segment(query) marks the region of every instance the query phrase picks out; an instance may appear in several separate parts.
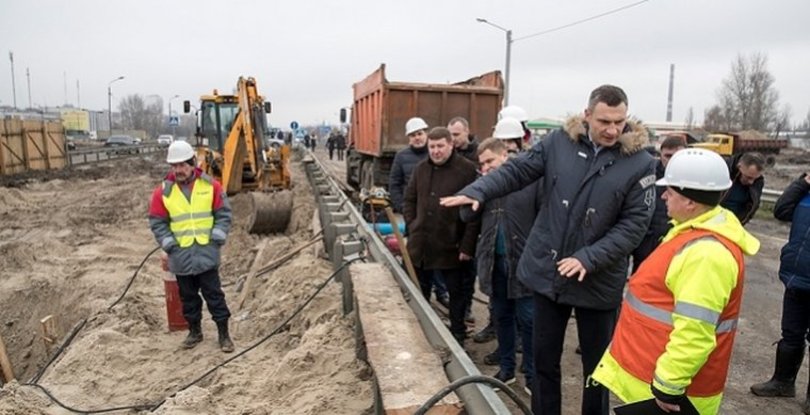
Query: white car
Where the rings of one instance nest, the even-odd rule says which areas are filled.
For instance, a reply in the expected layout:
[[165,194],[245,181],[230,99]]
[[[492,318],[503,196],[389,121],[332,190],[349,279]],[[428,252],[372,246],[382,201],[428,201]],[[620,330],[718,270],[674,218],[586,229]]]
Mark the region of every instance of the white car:
[[156,139],[158,145],[163,146],[168,146],[173,142],[173,138],[172,135],[168,134],[158,135],[157,141]]

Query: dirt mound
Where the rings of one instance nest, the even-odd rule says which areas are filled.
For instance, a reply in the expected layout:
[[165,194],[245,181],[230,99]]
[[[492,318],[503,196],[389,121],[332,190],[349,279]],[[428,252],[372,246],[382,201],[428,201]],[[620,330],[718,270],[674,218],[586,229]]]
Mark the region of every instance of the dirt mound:
[[[232,355],[221,354],[216,343],[216,328],[204,310],[204,342],[191,351],[178,347],[186,333],[167,331],[162,271],[156,255],[146,261],[123,300],[110,310],[146,255],[157,246],[146,222],[149,197],[166,172],[159,159],[133,159],[56,173],[41,173],[2,182],[11,187],[0,188],[0,300],[4,310],[0,327],[18,379],[29,380],[52,354],[39,334],[39,318],[53,314],[61,339],[84,317],[89,320],[70,346],[45,373],[40,383],[66,404],[80,409],[97,409],[138,404],[152,404],[167,399],[156,413],[220,414],[225,413],[365,413],[373,406],[369,368],[355,358],[353,320],[340,312],[340,285],[331,283],[279,333],[189,388],[182,388]],[[238,352],[264,339],[303,303],[332,272],[331,264],[307,250],[274,271],[254,280],[252,293],[241,310],[236,310],[237,282],[248,274],[259,244],[266,243],[267,263],[311,237],[310,222],[315,208],[313,198],[300,166],[296,164],[293,170],[295,210],[286,234],[267,236],[250,235],[245,231],[248,205],[244,194],[231,198],[234,214],[234,226],[223,250],[222,281],[233,316],[231,330]],[[62,413],[34,388],[12,383],[0,390],[0,414]]]

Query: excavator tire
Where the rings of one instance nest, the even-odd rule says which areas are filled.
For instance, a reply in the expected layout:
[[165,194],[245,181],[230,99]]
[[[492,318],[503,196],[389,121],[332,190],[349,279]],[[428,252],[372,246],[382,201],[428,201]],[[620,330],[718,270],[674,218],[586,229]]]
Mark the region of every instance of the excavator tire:
[[253,234],[266,234],[283,233],[287,228],[291,217],[293,205],[293,196],[291,190],[283,190],[269,193],[257,192],[251,192],[252,207],[251,214],[248,223],[248,231]]

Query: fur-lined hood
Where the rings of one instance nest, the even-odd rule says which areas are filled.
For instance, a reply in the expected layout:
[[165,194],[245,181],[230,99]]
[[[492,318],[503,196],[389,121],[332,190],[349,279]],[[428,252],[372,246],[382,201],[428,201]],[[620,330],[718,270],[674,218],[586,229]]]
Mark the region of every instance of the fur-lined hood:
[[[640,122],[628,120],[623,134],[618,138],[618,142],[621,146],[621,153],[625,155],[630,155],[644,149],[649,143],[649,139],[646,128]],[[572,141],[578,142],[581,136],[587,134],[586,124],[583,116],[574,116],[567,119],[564,126],[564,130]]]

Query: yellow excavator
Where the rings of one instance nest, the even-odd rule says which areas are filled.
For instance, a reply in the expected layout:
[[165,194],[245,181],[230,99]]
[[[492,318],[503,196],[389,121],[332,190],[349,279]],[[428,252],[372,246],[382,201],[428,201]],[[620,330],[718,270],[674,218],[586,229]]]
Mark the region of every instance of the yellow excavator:
[[[282,142],[266,138],[267,124],[265,113],[271,113],[271,106],[258,92],[255,79],[251,77],[239,77],[235,95],[222,95],[215,89],[212,95],[203,95],[200,99],[200,106],[197,110],[197,151],[199,163],[203,171],[220,181],[229,196],[248,191],[252,201],[252,210],[248,225],[249,232],[259,234],[284,232],[289,224],[293,203],[289,163],[290,147]],[[184,113],[190,113],[191,103],[184,100]]]

